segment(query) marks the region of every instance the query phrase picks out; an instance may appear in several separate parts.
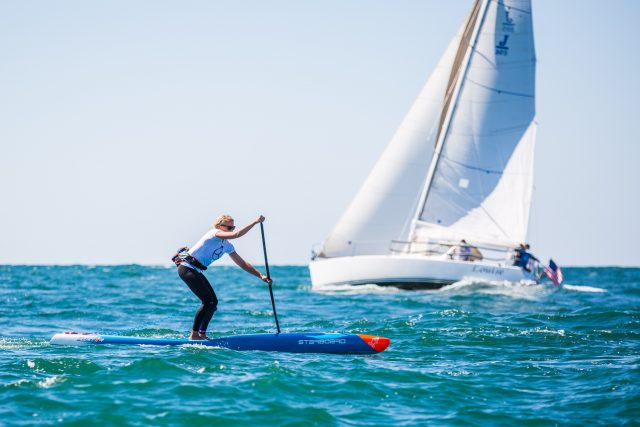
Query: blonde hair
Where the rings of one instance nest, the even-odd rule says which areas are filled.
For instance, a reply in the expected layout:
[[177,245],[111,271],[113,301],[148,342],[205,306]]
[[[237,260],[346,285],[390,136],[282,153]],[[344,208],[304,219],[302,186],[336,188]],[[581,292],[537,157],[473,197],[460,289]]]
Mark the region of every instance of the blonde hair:
[[230,215],[226,214],[222,214],[215,220],[213,224],[214,228],[216,228],[221,225],[222,225],[222,223],[229,221],[233,221],[233,219]]

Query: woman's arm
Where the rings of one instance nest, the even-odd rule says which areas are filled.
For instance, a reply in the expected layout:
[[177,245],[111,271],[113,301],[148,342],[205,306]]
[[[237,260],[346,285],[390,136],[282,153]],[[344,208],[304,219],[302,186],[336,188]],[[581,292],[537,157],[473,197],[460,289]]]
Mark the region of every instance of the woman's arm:
[[254,221],[235,231],[228,231],[218,230],[215,235],[220,238],[225,239],[235,239],[241,237],[247,233],[253,226],[264,221],[266,217],[259,215]]
[[233,252],[228,254],[234,262],[240,267],[244,270],[253,275],[259,278],[265,282],[271,285],[272,280],[266,276],[262,274],[250,264],[243,259],[237,252]]

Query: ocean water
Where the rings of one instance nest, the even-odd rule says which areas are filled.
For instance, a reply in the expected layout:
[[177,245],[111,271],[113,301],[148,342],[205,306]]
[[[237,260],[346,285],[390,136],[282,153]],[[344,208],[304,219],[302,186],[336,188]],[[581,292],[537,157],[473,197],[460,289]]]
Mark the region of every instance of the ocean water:
[[[525,425],[640,425],[640,269],[610,268],[564,268],[567,285],[560,287],[498,283],[458,283],[439,291],[404,291],[376,287],[340,288],[321,293],[312,291],[307,268],[295,266],[272,267],[276,305],[282,330],[367,333],[390,337],[392,345],[383,353],[366,356],[248,352],[196,347],[177,348],[120,346],[57,347],[47,344],[53,333],[69,330],[143,336],[185,337],[199,302],[179,279],[174,268],[128,265],[124,266],[0,266],[0,425],[169,425],[216,426],[250,424],[281,426],[320,426]],[[221,302],[210,327],[211,336],[275,331],[268,289],[258,280],[236,268],[218,267],[207,272]]]

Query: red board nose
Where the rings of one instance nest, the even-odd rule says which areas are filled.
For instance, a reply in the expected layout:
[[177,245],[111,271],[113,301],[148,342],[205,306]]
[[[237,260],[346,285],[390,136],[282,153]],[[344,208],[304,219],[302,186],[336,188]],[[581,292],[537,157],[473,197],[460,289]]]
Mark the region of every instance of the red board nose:
[[390,343],[390,339],[385,337],[374,336],[370,335],[358,334],[358,336],[364,340],[367,344],[377,352],[383,351],[388,347]]

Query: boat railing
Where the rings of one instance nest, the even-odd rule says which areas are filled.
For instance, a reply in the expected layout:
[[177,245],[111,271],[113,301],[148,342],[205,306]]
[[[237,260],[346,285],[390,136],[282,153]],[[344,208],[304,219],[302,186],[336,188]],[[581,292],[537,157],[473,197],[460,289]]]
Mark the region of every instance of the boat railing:
[[468,248],[464,248],[465,245],[458,242],[432,240],[418,241],[401,241],[393,240],[390,245],[390,251],[393,253],[416,254],[421,254],[427,256],[444,256],[448,255],[452,259],[456,259],[466,250],[464,257],[469,261],[477,261],[481,260],[507,263],[512,262],[515,258],[515,248],[510,248],[501,246],[479,245],[471,243],[467,244]]
[[[454,260],[477,261],[484,261],[501,265],[513,265],[516,258],[515,248],[482,244],[468,243],[469,248],[463,251],[463,245],[459,242],[440,240],[408,241],[392,240],[390,243],[378,240],[364,240],[360,241],[349,241],[346,250],[339,256],[372,255],[380,255],[380,249],[387,245],[389,250],[393,254],[405,254],[422,255],[432,257],[441,257]],[[326,258],[322,242],[313,245],[311,253],[311,259]],[[539,263],[531,259],[528,268],[537,276],[541,275],[542,267]]]

